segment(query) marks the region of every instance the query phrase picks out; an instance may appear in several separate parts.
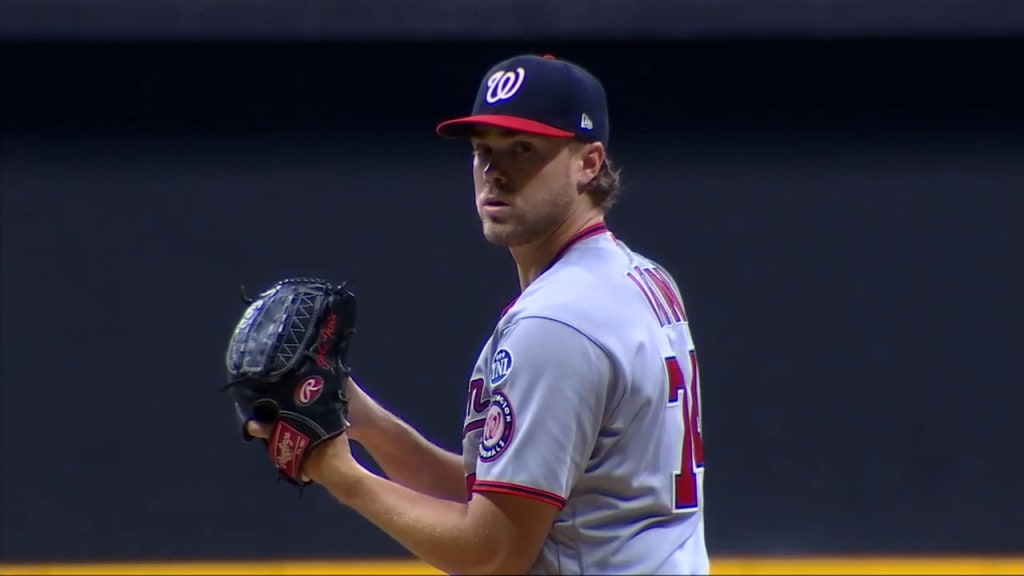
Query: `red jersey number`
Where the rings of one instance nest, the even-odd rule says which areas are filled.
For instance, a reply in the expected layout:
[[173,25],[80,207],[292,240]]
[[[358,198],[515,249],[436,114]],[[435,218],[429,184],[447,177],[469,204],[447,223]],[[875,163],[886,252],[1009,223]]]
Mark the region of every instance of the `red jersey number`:
[[692,511],[698,509],[699,505],[697,474],[704,466],[703,447],[700,430],[699,382],[696,352],[691,350],[689,356],[692,377],[690,383],[686,383],[684,373],[676,356],[665,358],[669,384],[668,391],[668,400],[670,404],[678,404],[682,411],[683,423],[683,432],[681,462],[681,471],[674,477],[675,493],[675,510],[680,511]]

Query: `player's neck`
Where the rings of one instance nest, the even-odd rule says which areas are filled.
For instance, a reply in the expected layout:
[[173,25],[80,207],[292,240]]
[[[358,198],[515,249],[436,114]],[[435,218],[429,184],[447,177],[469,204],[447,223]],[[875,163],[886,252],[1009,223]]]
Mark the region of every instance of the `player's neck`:
[[596,211],[587,212],[568,219],[545,237],[534,242],[509,248],[516,263],[520,282],[520,287],[523,291],[544,272],[563,248],[577,233],[586,228],[604,221],[603,213]]

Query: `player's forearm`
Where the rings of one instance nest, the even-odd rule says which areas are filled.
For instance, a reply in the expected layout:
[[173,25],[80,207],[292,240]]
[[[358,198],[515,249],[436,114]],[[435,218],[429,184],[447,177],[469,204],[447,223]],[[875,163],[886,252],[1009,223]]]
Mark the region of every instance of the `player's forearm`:
[[375,403],[373,407],[374,414],[370,423],[353,438],[364,447],[391,480],[412,490],[435,497],[465,503],[467,498],[464,467],[462,457],[436,446],[405,422]]
[[529,564],[521,558],[522,552],[503,548],[500,527],[488,527],[476,521],[468,504],[435,498],[416,492],[361,469],[356,480],[333,474],[328,476],[336,481],[327,480],[320,483],[341,503],[352,508],[423,561],[449,574],[491,574],[524,573]]

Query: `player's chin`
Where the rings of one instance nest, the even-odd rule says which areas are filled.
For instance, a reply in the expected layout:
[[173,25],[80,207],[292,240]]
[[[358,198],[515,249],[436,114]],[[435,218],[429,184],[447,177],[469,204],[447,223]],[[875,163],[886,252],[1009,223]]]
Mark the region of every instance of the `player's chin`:
[[493,244],[504,246],[514,246],[516,243],[516,230],[510,224],[499,222],[484,218],[482,224],[482,228],[483,234],[487,241]]
[[501,246],[511,248],[529,243],[531,239],[530,235],[526,233],[522,227],[509,224],[501,224],[484,222],[483,231],[485,237],[490,243]]

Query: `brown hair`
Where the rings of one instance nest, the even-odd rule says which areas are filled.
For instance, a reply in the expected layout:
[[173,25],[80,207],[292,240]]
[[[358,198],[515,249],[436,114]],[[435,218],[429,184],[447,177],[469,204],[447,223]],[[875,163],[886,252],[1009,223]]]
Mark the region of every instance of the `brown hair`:
[[603,163],[598,173],[592,180],[582,187],[581,191],[589,195],[594,204],[607,213],[618,200],[621,194],[621,184],[620,171],[606,154]]
[[[589,182],[580,188],[580,192],[588,195],[595,206],[601,208],[604,213],[608,212],[621,196],[621,182],[620,171],[606,152],[602,165],[597,175]],[[589,143],[579,139],[574,139],[573,145],[577,151]]]

